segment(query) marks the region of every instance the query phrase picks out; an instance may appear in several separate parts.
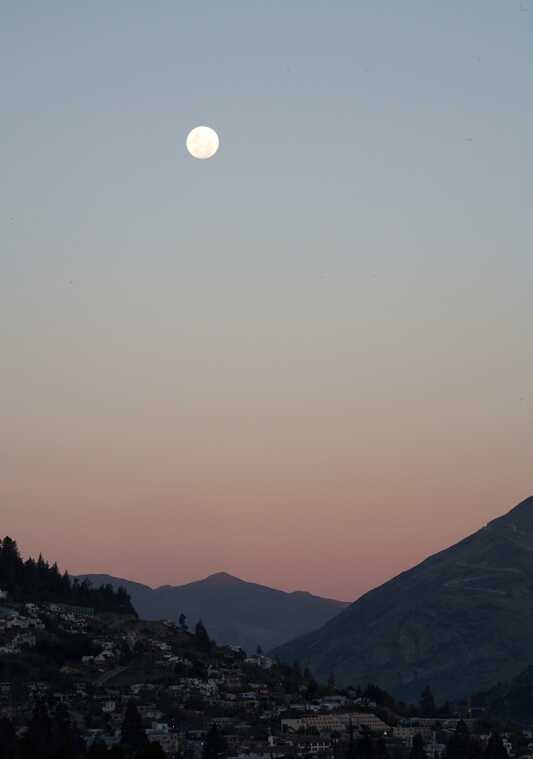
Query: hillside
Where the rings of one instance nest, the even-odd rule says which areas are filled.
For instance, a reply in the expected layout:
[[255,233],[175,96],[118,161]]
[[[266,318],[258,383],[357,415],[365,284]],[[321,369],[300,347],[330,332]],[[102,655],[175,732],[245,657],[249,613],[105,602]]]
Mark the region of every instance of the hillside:
[[93,585],[109,584],[116,588],[123,586],[131,596],[132,602],[141,618],[150,620],[167,619],[178,621],[181,613],[185,614],[191,630],[199,619],[203,621],[211,637],[220,645],[240,645],[249,653],[255,653],[258,643],[265,650],[289,640],[296,636],[319,627],[349,605],[345,602],[326,599],[300,591],[288,593],[257,584],[244,581],[225,573],[217,573],[202,580],[179,586],[164,586],[154,589],[142,584],[103,574],[80,575],[79,580],[88,577]]
[[508,680],[533,662],[533,499],[530,497],[504,515],[455,545],[427,559],[417,566],[364,595],[319,630],[302,636],[269,652],[287,662],[297,659],[323,681],[333,669],[339,684],[374,682],[400,698],[417,700],[427,682],[438,700],[468,696],[475,691],[487,690],[498,682]]
[[510,682],[498,683],[489,690],[473,694],[472,705],[475,714],[485,718],[495,717],[505,721],[518,722],[529,725],[533,711],[533,666],[529,666],[514,677]]
[[79,582],[76,578],[72,581],[67,570],[62,575],[56,562],[51,565],[40,555],[36,562],[31,556],[25,562],[21,556],[16,542],[7,535],[0,543],[0,590],[7,592],[13,601],[49,602],[64,603],[93,608],[95,611],[137,615],[130,598],[124,587],[118,585],[115,589],[108,584],[101,583],[97,588],[88,581]]

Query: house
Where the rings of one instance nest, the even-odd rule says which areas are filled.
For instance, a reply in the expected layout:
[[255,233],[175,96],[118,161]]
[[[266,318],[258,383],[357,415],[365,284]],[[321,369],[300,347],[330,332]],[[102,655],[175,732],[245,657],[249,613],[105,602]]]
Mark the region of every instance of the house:
[[321,700],[320,707],[330,710],[338,708],[346,705],[347,701],[346,697],[337,695],[333,695],[325,698]]
[[114,658],[113,652],[106,649],[101,652],[101,653],[94,657],[94,664],[96,665],[103,664],[110,660]]
[[36,643],[36,639],[35,635],[27,633],[18,633],[13,639],[12,643],[17,646],[22,645],[31,647],[35,647]]
[[244,659],[244,663],[254,664],[262,668],[267,669],[271,669],[274,664],[273,660],[266,656],[262,655],[253,655]]
[[7,620],[6,625],[9,629],[15,627],[22,629],[28,629],[30,625],[30,619],[26,617],[20,616],[17,612],[17,615],[13,615]]
[[19,615],[19,612],[9,608],[0,607],[0,618],[5,619],[9,619]]
[[177,752],[179,749],[179,735],[175,733],[169,733],[168,731],[159,729],[146,729],[146,733],[147,737],[150,742],[159,742],[162,748],[165,753]]
[[73,667],[69,667],[66,665],[62,667],[60,667],[59,671],[63,673],[65,675],[77,675],[81,674],[81,670],[77,669]]
[[73,604],[57,603],[53,604],[51,603],[49,607],[51,611],[64,615],[72,614],[75,617],[94,617],[94,609],[91,607],[83,607],[72,605]]

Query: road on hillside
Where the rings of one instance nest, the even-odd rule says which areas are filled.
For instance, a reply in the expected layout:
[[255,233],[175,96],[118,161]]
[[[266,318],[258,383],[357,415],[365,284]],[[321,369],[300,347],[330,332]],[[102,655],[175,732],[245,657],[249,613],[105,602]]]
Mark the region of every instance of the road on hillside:
[[111,678],[128,668],[128,666],[118,666],[113,668],[113,669],[109,671],[104,673],[95,679],[93,681],[93,685],[98,686],[102,685],[106,681]]

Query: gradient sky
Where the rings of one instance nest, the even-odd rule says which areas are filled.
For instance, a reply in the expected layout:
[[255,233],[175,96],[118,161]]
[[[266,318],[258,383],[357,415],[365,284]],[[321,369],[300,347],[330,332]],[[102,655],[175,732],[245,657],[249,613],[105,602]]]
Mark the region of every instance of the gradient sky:
[[[16,539],[24,558],[40,553],[71,573],[105,572],[152,585],[187,583],[221,570],[266,585],[351,600],[509,510],[533,491],[533,8],[531,0],[354,1],[272,0],[267,1],[7,0],[0,7],[0,55],[3,147],[0,186],[0,533]],[[192,159],[184,145],[189,130],[204,123],[218,131],[221,149],[208,161]]]

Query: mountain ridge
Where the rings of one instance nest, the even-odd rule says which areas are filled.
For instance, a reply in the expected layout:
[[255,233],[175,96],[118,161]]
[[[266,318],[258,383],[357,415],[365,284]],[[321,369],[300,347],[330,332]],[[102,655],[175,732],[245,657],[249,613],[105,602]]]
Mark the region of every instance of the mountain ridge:
[[114,587],[122,586],[126,588],[140,617],[148,620],[171,619],[177,622],[183,612],[191,629],[200,618],[211,636],[221,645],[240,645],[249,653],[254,653],[258,644],[265,650],[289,640],[302,633],[317,628],[347,606],[348,602],[322,598],[301,590],[289,593],[246,581],[224,572],[219,572],[202,579],[178,586],[164,585],[154,589],[141,583],[105,574],[78,574],[80,581],[87,577],[93,585],[110,584]]
[[469,696],[475,691],[489,688],[497,682],[508,679],[533,662],[533,651],[529,643],[533,633],[533,496],[456,544],[427,558],[422,562],[362,596],[318,630],[303,635],[288,643],[273,649],[272,653],[287,662],[298,659],[303,666],[309,666],[317,678],[324,679],[332,669],[339,684],[375,682],[397,696],[405,699],[418,698],[428,681],[438,699]]

